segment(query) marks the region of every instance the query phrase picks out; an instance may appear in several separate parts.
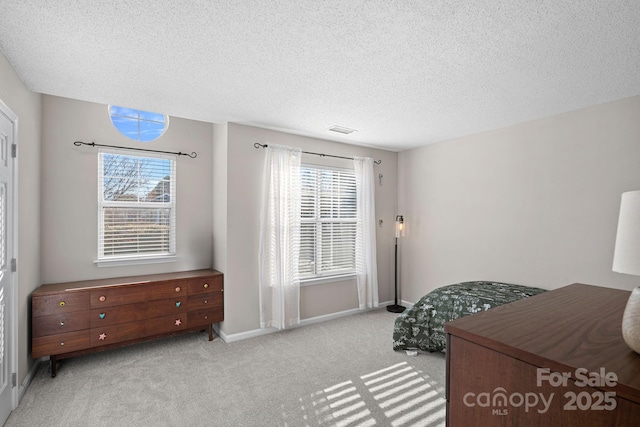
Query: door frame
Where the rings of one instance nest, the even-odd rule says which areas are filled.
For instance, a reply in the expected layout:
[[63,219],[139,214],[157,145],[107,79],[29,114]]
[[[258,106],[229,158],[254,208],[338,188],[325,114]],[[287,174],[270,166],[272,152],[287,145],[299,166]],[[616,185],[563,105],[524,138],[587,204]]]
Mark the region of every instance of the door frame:
[[[12,399],[11,406],[14,411],[19,403],[19,393],[20,387],[18,375],[18,312],[18,268],[11,276],[11,285],[12,290],[11,301],[12,307],[9,313],[11,328],[11,338],[9,342],[10,349],[9,354],[9,374],[16,373],[16,385],[12,387],[11,395]],[[12,157],[12,193],[13,197],[12,204],[12,230],[13,234],[12,249],[12,253],[7,254],[8,260],[17,259],[18,249],[18,164],[17,157]],[[0,98],[0,113],[5,115],[12,123],[13,137],[13,144],[15,144],[17,154],[18,140],[18,134],[19,117]]]

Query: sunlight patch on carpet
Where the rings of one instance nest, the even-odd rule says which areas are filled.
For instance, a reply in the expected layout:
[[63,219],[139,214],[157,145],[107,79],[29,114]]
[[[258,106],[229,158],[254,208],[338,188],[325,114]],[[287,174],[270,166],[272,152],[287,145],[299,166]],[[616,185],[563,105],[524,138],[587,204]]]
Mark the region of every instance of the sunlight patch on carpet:
[[283,417],[287,426],[301,425],[310,426],[362,427],[376,426],[411,427],[444,425],[446,406],[443,389],[438,383],[406,362],[402,362],[367,374],[332,385],[298,400],[300,412],[283,411]]

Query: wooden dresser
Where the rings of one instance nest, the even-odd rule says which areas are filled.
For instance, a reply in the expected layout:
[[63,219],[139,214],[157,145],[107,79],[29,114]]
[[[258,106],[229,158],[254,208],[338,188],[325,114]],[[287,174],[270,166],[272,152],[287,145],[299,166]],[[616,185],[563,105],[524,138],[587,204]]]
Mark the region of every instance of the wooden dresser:
[[574,284],[450,322],[444,326],[447,333],[447,425],[452,427],[476,425],[507,426],[630,426],[640,423],[640,355],[632,351],[622,340],[621,319],[630,292],[580,284]]
[[223,290],[223,274],[214,270],[198,270],[192,271],[42,285],[32,293],[32,358],[50,356],[52,377],[56,376],[57,360],[195,330],[208,330],[209,340],[213,340],[212,323],[222,321],[224,317]]

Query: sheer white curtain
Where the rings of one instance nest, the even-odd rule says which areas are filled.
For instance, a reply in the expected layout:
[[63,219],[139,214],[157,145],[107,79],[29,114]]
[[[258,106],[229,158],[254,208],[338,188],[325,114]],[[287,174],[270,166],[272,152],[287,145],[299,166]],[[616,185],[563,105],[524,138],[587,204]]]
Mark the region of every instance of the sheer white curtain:
[[260,316],[261,328],[274,327],[282,329],[298,324],[300,320],[299,309],[299,290],[300,282],[298,268],[300,244],[300,230],[301,180],[300,175],[301,149],[269,144],[267,148],[264,170],[261,215],[259,262]]
[[372,158],[355,157],[354,162],[356,181],[357,205],[358,218],[356,236],[356,267],[359,304],[359,309],[378,307],[378,290],[376,248],[375,207],[375,184]]

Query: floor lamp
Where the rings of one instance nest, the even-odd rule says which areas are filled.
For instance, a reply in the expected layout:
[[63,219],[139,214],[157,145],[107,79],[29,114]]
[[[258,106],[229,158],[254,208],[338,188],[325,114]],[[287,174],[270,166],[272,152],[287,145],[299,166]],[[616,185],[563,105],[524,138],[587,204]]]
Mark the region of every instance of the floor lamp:
[[405,307],[398,304],[398,285],[397,281],[398,277],[398,237],[405,237],[405,228],[404,219],[402,215],[396,215],[395,236],[395,268],[394,275],[395,291],[394,304],[387,306],[387,311],[395,313],[400,313],[404,311]]

